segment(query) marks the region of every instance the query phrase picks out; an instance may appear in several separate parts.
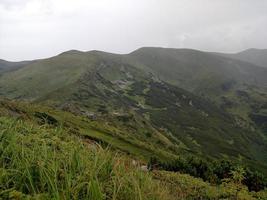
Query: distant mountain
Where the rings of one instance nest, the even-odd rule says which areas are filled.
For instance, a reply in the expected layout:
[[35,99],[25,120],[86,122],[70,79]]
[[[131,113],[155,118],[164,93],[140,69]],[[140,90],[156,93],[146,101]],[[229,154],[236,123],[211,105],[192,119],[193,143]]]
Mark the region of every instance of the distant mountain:
[[0,73],[6,72],[9,71],[15,70],[26,65],[30,64],[32,62],[30,61],[15,62],[11,62],[3,60],[0,59]]
[[130,143],[146,143],[142,147],[150,143],[154,148],[174,154],[179,154],[183,152],[191,153],[201,156],[243,158],[248,164],[258,163],[257,166],[263,166],[267,159],[267,137],[265,116],[267,93],[267,69],[247,62],[221,55],[188,49],[171,49],[146,47],[124,55],[96,51],[82,52],[74,50],[68,51],[51,58],[34,61],[13,70],[0,72],[0,96],[54,106],[78,115],[90,117],[99,116],[96,120],[105,119],[103,123],[111,124],[115,127],[119,127],[120,131],[113,129],[113,134]]
[[[189,49],[179,49],[151,48],[148,47],[139,49],[127,56],[128,60],[143,69],[152,73],[161,80],[194,93],[194,94],[208,99],[235,116],[238,121],[245,126],[251,123],[255,123],[256,118],[256,123],[260,123],[262,127],[266,127],[267,124],[261,122],[265,121],[266,115],[262,116],[262,114],[258,115],[258,113],[265,113],[267,95],[267,69],[248,62],[238,60],[224,55],[205,52]],[[260,117],[260,121],[257,117],[251,117],[255,114]]]
[[222,54],[222,55],[236,59],[247,62],[260,66],[265,67],[267,67],[267,49],[256,49],[252,48],[235,54]]
[[191,91],[212,90],[224,90],[224,85],[230,82],[236,82],[232,85],[240,86],[243,84],[267,86],[267,78],[266,80],[267,70],[256,66],[250,63],[244,62],[234,59],[225,58],[225,57],[195,50],[187,49],[176,49],[154,48],[142,48],[130,54],[131,56],[145,67],[151,70],[159,76],[159,78],[170,83]]

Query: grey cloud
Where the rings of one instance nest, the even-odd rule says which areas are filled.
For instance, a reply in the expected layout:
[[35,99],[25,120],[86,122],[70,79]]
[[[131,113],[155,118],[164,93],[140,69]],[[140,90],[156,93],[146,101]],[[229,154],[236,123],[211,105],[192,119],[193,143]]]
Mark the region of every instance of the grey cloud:
[[[51,56],[70,49],[87,50],[96,49],[118,53],[127,53],[143,46],[158,46],[180,48],[192,48],[209,51],[232,52],[240,51],[249,48],[267,48],[267,0],[261,0],[147,0],[34,0],[1,0],[0,5],[5,5],[4,15],[0,15],[0,58],[13,60],[32,59]],[[15,11],[9,8],[13,6],[22,6]]]
[[8,9],[19,8],[25,6],[30,0],[1,0],[0,2],[0,6],[5,7],[3,8]]

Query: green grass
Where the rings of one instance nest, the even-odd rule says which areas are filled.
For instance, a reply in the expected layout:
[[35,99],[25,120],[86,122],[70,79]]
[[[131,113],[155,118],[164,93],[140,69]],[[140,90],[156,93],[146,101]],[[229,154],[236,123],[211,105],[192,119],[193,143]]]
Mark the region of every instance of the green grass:
[[[234,184],[226,183],[219,186],[213,186],[198,179],[183,174],[160,171],[146,172],[139,169],[140,164],[134,165],[131,158],[125,155],[110,149],[104,149],[98,144],[90,140],[85,140],[65,130],[61,127],[53,127],[46,125],[41,126],[29,120],[20,120],[7,117],[0,117],[0,136],[1,140],[0,147],[0,199],[82,199],[99,200],[103,199],[134,200],[152,200],[199,199],[234,199],[238,186]],[[239,199],[264,199],[266,196],[266,192],[262,191],[258,193],[249,193],[244,186],[238,193]]]
[[[1,141],[0,150],[0,198],[7,199],[24,199],[32,197],[38,199],[93,199],[97,200],[104,199],[160,199],[160,189],[157,183],[153,183],[150,176],[145,173],[126,166],[126,160],[123,156],[102,148],[98,145],[94,143],[86,143],[80,140],[77,136],[73,136],[64,131],[60,128],[51,128],[44,126],[37,126],[28,122],[24,122],[1,117],[0,122],[1,131],[0,132]],[[154,190],[158,191],[159,195]]]
[[[44,113],[56,119],[60,125],[74,134],[87,138],[93,139],[111,147],[136,156],[144,160],[148,160],[151,156],[156,155],[164,159],[173,158],[175,157],[168,147],[173,145],[169,140],[160,133],[148,127],[143,127],[139,126],[138,129],[130,129],[124,124],[122,124],[116,120],[112,121],[109,117],[101,116],[101,118],[93,121],[83,116],[78,116],[71,113],[45,106],[42,105],[19,102],[2,101],[3,105],[0,108],[0,114],[4,116],[15,116],[18,118],[29,119],[38,123],[42,123],[35,115],[36,112]],[[143,131],[149,131],[154,134],[147,138]],[[158,144],[154,141],[161,141],[161,144]],[[165,147],[160,145],[165,143]],[[133,125],[137,127],[138,123]]]

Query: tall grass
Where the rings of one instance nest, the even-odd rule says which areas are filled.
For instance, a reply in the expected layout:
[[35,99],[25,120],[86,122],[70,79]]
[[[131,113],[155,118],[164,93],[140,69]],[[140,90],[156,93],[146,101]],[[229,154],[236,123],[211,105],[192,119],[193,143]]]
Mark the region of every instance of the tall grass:
[[30,198],[41,199],[90,199],[94,200],[109,199],[160,199],[164,198],[165,193],[158,183],[154,182],[148,174],[127,165],[127,160],[122,156],[114,153],[95,144],[90,144],[82,142],[78,137],[71,135],[61,128],[51,128],[44,126],[40,127],[29,123],[6,118],[0,118],[0,199],[9,199],[13,198],[18,199]]
[[56,200],[60,199],[67,200],[71,199],[76,200],[105,200],[154,200],[197,199],[234,199],[238,195],[239,199],[267,199],[267,192],[251,193],[244,186],[237,194],[237,189],[236,185],[226,183],[225,185],[213,186],[191,176],[163,171],[150,173],[144,172],[135,166],[131,164],[131,159],[125,155],[116,153],[108,149],[103,149],[98,145],[89,141],[81,140],[78,136],[69,133],[64,128],[58,127],[40,126],[30,121],[22,121],[4,117],[0,117],[0,199],[39,199],[43,200],[50,199]]

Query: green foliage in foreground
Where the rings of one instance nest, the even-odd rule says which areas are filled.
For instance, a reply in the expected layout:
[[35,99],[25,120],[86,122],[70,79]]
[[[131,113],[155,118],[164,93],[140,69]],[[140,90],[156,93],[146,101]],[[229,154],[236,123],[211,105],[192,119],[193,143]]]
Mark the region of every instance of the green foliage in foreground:
[[39,126],[31,121],[14,120],[12,118],[0,117],[0,199],[90,199],[94,200],[109,199],[146,200],[144,199],[154,200],[158,199],[162,200],[187,199],[236,199],[236,197],[243,199],[266,199],[267,192],[254,193],[248,192],[247,188],[234,182],[225,183],[219,186],[214,186],[199,179],[194,178],[188,175],[163,171],[145,172],[139,169],[139,164],[134,165],[129,157],[123,154],[117,153],[111,150],[103,149],[93,141],[83,140],[72,134],[60,127],[54,127],[46,125]]
[[77,137],[69,135],[59,128],[51,129],[44,127],[38,127],[19,121],[9,120],[5,118],[0,118],[0,124],[1,128],[0,135],[1,139],[0,148],[0,199],[25,199],[29,198],[38,199],[90,199],[94,200],[109,199],[160,199],[164,198],[160,189],[157,183],[152,181],[150,176],[140,171],[125,167],[124,162],[126,162],[123,156],[116,155],[95,145],[81,142]]

